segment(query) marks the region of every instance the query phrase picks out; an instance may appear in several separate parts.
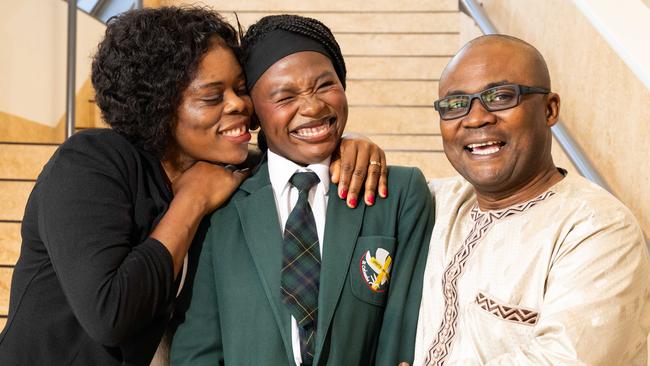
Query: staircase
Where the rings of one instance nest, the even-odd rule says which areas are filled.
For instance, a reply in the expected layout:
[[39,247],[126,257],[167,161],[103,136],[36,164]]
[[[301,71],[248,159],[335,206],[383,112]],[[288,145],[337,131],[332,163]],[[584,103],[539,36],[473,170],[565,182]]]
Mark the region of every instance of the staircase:
[[[320,0],[249,0],[237,2],[229,0],[204,0],[206,4],[221,12],[225,17],[234,22],[235,11],[244,28],[265,15],[279,13],[294,13],[319,19],[331,28],[340,44],[348,66],[347,92],[350,109],[347,131],[356,131],[367,135],[386,150],[388,163],[395,165],[419,166],[428,178],[454,175],[454,170],[444,157],[439,134],[438,119],[432,105],[437,96],[438,78],[444,66],[460,46],[458,5],[456,0],[384,0],[362,1]],[[61,138],[41,138],[27,134],[23,137],[0,130],[0,330],[5,325],[8,310],[9,293],[12,271],[20,250],[20,225],[26,200],[42,167],[62,141],[63,129],[59,127]],[[93,113],[78,113],[77,128],[104,127]],[[195,1],[161,0],[159,5],[174,5],[191,4]],[[87,96],[78,96],[77,100],[85,110],[89,110]],[[0,113],[0,125],[6,122],[2,120],[7,113]]]
[[[437,97],[438,78],[443,68],[460,46],[458,2],[454,0],[394,0],[356,1],[316,0],[306,1],[292,0],[250,0],[239,2],[224,0],[208,0],[203,1],[221,13],[234,24],[235,12],[244,29],[263,16],[271,14],[290,13],[316,18],[330,27],[341,47],[348,68],[347,83],[347,93],[350,110],[346,131],[362,132],[386,150],[388,163],[395,165],[419,166],[427,177],[450,176],[455,172],[442,153],[437,114],[431,106]],[[193,3],[192,1],[164,0],[165,5]]]

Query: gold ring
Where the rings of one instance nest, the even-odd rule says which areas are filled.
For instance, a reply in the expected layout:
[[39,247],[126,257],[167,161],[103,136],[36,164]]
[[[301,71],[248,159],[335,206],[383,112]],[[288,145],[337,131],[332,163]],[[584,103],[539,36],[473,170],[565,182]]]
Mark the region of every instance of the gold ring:
[[380,167],[382,166],[381,162],[377,161],[371,161],[370,160],[369,165],[376,165]]

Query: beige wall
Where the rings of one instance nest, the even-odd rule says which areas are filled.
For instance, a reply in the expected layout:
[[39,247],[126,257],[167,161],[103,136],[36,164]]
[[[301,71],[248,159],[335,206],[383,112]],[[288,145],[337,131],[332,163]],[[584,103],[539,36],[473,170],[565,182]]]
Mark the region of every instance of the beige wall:
[[640,0],[572,0],[576,7],[588,20],[640,80],[650,89],[650,49],[648,45],[648,37],[650,33],[650,8]]
[[[618,197],[631,209],[643,227],[646,237],[650,237],[650,165],[650,149],[647,144],[650,138],[650,92],[571,2],[565,0],[527,1],[515,0],[483,0],[483,5],[492,21],[500,32],[519,37],[535,45],[546,58],[551,73],[553,89],[562,96],[561,117],[569,130]],[[466,23],[461,28],[461,38],[470,38],[477,30]]]
[[[50,127],[56,127],[65,112],[67,21],[67,3],[59,0],[34,0],[4,1],[0,2],[0,76],[0,112]],[[76,76],[77,92],[81,89],[90,74],[90,61],[96,47],[104,32],[105,26],[81,11],[77,11],[77,39]]]

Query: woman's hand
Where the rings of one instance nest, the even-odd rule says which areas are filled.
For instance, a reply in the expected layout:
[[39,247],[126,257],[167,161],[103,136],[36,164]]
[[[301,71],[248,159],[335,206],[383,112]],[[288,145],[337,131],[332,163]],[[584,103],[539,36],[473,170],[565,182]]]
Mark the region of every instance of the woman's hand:
[[249,174],[249,170],[240,170],[236,171],[217,165],[206,162],[199,161],[183,173],[173,182],[172,187],[174,194],[174,199],[187,199],[203,206],[203,215],[210,213],[219,207],[226,201]]
[[342,138],[339,147],[332,159],[330,167],[331,181],[338,184],[338,196],[342,199],[346,199],[349,207],[353,208],[357,206],[358,198],[361,188],[365,185],[364,202],[368,205],[373,205],[378,191],[380,197],[384,198],[388,196],[387,185],[387,169],[384,151],[365,136],[354,133],[347,133]]
[[174,196],[167,211],[153,231],[150,236],[163,244],[171,254],[174,265],[174,274],[177,275],[182,267],[184,258],[187,252],[202,218],[219,207],[225,202],[248,175],[248,171],[232,171],[220,166],[205,162],[197,162],[175,179],[172,184]]

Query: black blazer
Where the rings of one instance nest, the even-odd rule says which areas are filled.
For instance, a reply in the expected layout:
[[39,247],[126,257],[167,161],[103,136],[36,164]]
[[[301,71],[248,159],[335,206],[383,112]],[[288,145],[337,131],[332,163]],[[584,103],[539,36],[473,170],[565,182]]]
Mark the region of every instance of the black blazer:
[[148,365],[156,349],[171,315],[176,287],[171,256],[164,246],[148,236],[166,210],[172,197],[158,159],[136,147],[111,129],[83,131],[73,136],[58,149],[42,171],[28,200],[22,225],[22,241],[21,253],[13,274],[8,321],[0,337],[0,365]]

